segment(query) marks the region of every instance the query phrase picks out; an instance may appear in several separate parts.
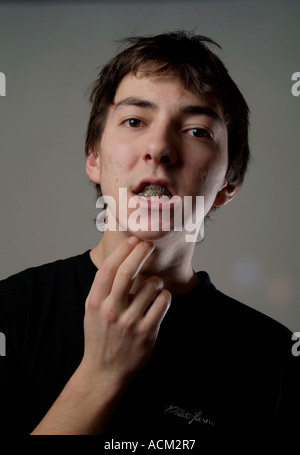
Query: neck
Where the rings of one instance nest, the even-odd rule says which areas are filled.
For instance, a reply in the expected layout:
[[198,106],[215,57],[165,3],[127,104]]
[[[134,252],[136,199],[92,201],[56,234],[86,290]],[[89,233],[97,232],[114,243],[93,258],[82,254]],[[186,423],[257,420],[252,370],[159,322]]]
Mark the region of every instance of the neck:
[[[164,282],[164,287],[170,291],[173,296],[183,294],[188,292],[198,285],[200,280],[193,270],[192,265],[192,257],[194,250],[195,244],[190,242],[182,242],[178,235],[174,234],[171,238],[163,238],[156,240],[152,239],[155,244],[155,249],[142,268],[134,281],[131,291],[133,294],[142,282],[146,279],[152,276],[159,276]],[[99,269],[105,260],[125,238],[131,235],[127,232],[119,232],[105,231],[100,241],[92,250],[90,254],[92,260]]]

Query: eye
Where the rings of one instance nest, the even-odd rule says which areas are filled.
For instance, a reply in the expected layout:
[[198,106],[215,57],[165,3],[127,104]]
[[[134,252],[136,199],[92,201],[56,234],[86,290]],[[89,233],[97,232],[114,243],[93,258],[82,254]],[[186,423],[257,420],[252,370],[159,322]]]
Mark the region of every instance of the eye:
[[130,118],[126,120],[122,123],[125,125],[132,128],[136,128],[140,126],[142,123],[142,121],[136,118]]
[[195,137],[200,138],[212,138],[212,134],[206,129],[202,128],[192,128],[188,130],[186,130],[187,134],[188,134]]

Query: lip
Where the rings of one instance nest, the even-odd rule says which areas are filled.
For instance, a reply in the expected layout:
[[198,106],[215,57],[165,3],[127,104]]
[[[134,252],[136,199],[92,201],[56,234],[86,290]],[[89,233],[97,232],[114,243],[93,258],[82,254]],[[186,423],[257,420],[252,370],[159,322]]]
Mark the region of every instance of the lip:
[[147,179],[143,179],[138,185],[132,192],[136,195],[148,184],[150,184],[160,186],[165,188],[171,193],[172,197],[176,196],[176,194],[175,190],[172,186],[168,181],[164,179],[148,178]]

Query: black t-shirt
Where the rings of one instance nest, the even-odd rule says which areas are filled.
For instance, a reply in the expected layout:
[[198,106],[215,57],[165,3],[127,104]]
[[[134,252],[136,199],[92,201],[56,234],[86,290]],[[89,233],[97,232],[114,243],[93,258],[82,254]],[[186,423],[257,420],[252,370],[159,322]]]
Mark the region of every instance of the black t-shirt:
[[[202,283],[190,293],[172,299],[171,307],[162,323],[151,360],[129,387],[122,400],[105,436],[106,440],[137,439],[160,437],[177,440],[209,438],[224,433],[230,438],[241,432],[254,436],[269,429],[275,438],[282,434],[292,439],[299,424],[299,403],[300,357],[292,351],[292,333],[281,324],[253,309],[223,294],[215,288],[206,272],[198,272]],[[6,356],[0,357],[0,434],[29,434],[47,412],[82,359],[84,341],[83,322],[85,301],[97,270],[87,253],[26,270],[0,282],[0,330],[6,337]]]

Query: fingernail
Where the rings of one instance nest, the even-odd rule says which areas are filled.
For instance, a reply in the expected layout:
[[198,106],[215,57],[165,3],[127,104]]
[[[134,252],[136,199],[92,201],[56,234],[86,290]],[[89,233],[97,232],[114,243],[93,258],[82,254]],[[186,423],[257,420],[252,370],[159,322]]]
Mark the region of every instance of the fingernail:
[[143,244],[148,248],[152,248],[152,250],[155,246],[154,242],[145,240],[144,242],[143,240]]
[[128,239],[128,243],[133,246],[136,246],[139,242],[140,244],[140,240],[136,237],[133,236]]

